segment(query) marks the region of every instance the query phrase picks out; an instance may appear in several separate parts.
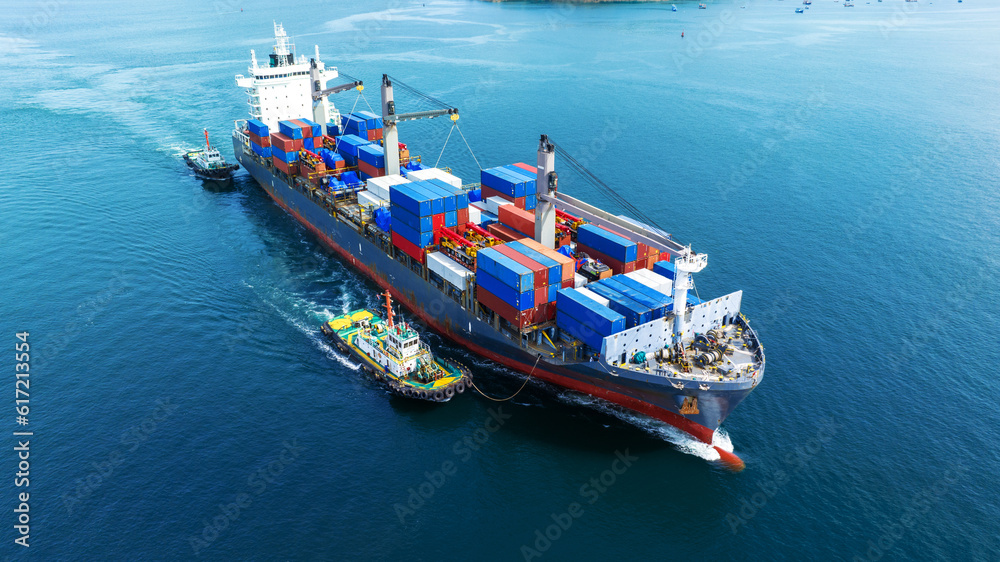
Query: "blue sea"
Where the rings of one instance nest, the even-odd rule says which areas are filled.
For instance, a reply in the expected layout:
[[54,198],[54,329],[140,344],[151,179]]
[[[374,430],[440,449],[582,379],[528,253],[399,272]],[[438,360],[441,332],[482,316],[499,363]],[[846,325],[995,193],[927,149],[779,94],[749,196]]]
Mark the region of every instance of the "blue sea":
[[[980,0],[814,2],[802,15],[793,0],[679,1],[602,5],[397,0],[273,2],[13,1],[0,17],[0,170],[0,359],[7,386],[0,427],[30,433],[29,485],[16,487],[18,436],[3,438],[0,552],[7,560],[507,560],[674,559],[805,560],[1000,559],[1000,351],[1000,236],[1000,5]],[[246,117],[246,96],[233,79],[271,51],[274,21],[282,23],[299,49],[366,81],[368,89],[333,98],[343,112],[377,106],[381,73],[459,108],[461,138],[445,119],[403,123],[399,132],[412,151],[472,182],[482,167],[533,160],[539,134],[547,134],[681,241],[709,255],[709,267],[695,279],[702,298],[743,290],[743,310],[759,333],[768,358],[764,381],[725,422],[722,436],[747,463],[739,474],[717,466],[710,450],[663,424],[533,382],[507,403],[468,393],[436,408],[390,397],[322,339],[317,326],[333,315],[377,302],[377,287],[335,257],[240,171],[232,189],[210,189],[190,175],[180,156],[209,137],[231,158],[231,122]],[[429,332],[424,336],[440,353],[469,362],[484,393],[505,398],[520,389],[524,377],[474,357]],[[23,331],[30,345],[30,415],[18,426],[15,408],[15,333]],[[559,189],[615,211],[614,202],[565,168]],[[397,94],[399,110],[426,110],[419,98]],[[26,517],[29,548],[14,543]],[[27,513],[16,513],[20,493],[30,493]]]

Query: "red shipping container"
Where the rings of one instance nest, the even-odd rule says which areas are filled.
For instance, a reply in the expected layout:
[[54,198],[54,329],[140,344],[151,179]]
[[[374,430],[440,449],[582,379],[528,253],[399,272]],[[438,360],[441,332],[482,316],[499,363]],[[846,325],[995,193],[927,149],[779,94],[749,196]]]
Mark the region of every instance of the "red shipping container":
[[524,237],[508,228],[496,223],[488,225],[487,229],[490,234],[505,242],[509,242],[515,240],[522,240]]
[[484,200],[490,197],[500,197],[508,201],[514,202],[514,197],[502,193],[492,188],[485,186],[481,186],[482,198]]
[[536,178],[538,173],[537,167],[528,165],[524,163],[516,163],[514,165],[520,168],[529,174],[532,178]]
[[649,246],[643,243],[639,242],[637,245],[637,261],[642,261],[646,260],[649,256]]
[[280,170],[289,175],[294,175],[298,173],[298,161],[288,164],[276,157],[272,157],[272,161],[275,167]]
[[519,311],[514,307],[502,301],[502,300],[483,288],[477,286],[476,290],[478,302],[497,313],[500,317],[506,320],[518,328],[523,328],[532,324],[534,313],[534,309],[530,309],[526,311]]
[[441,214],[432,215],[432,229],[435,233],[445,226],[445,216],[442,212]]
[[534,235],[534,213],[511,205],[501,205],[498,210],[498,219],[501,224],[522,233]]
[[532,238],[526,238],[518,240],[523,244],[560,263],[562,267],[562,276],[561,280],[564,282],[568,281],[572,283],[575,271],[575,260],[543,245],[537,242]]
[[368,129],[367,134],[367,140],[374,141],[383,139],[383,128],[377,128],[375,129]]
[[377,168],[365,162],[358,160],[358,170],[366,174],[371,177],[380,177],[385,175],[385,171],[384,168]]
[[518,197],[520,198],[515,198],[514,197],[513,202],[516,207],[521,209],[525,209],[526,205],[526,198],[524,197]]
[[421,263],[424,263],[425,257],[424,251],[422,249],[394,231],[391,234],[392,244],[414,259]]
[[551,321],[555,319],[557,307],[555,302],[551,302],[540,305],[534,309],[534,323],[541,323]]
[[272,146],[279,148],[282,152],[292,152],[301,150],[303,147],[303,141],[300,139],[291,139],[280,133],[272,133],[270,136]]
[[561,281],[561,288],[574,288],[574,280],[569,280],[565,281]]
[[[548,286],[548,269],[549,268],[505,245],[492,246],[497,251],[533,271],[534,287],[536,294],[536,301],[538,301],[537,296],[538,293],[543,293],[545,297],[543,289]],[[540,302],[547,302],[547,298],[543,298]]]
[[464,227],[465,224],[469,222],[469,213],[468,208],[457,209],[457,221],[459,226]]
[[297,126],[302,129],[302,134],[303,138],[313,138],[312,128],[309,124],[297,119],[289,121]]
[[270,137],[261,137],[249,131],[247,134],[250,141],[262,147],[270,147],[271,145]]

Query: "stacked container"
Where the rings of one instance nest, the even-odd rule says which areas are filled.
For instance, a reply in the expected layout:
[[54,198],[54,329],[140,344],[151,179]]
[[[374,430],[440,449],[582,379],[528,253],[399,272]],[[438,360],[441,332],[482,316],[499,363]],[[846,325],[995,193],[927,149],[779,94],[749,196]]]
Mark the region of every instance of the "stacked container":
[[247,120],[248,134],[250,142],[251,150],[256,154],[262,158],[271,158],[271,145],[268,126],[259,120],[253,119]]
[[535,229],[535,216],[533,212],[521,209],[512,204],[498,206],[498,222],[502,225],[526,237],[533,238]]
[[336,150],[345,160],[348,166],[358,166],[359,151],[360,147],[372,144],[372,142],[353,134],[345,134],[335,139],[335,144]]
[[481,174],[482,198],[496,197],[501,197],[513,203],[521,209],[533,210],[536,205],[536,178],[519,166],[513,165],[503,166],[482,170]]
[[358,147],[358,160],[357,164],[359,173],[362,180],[366,180],[375,177],[380,177],[385,175],[385,159],[384,150],[381,146],[372,143]]
[[597,351],[601,351],[604,338],[620,332],[626,329],[626,318],[598,301],[585,295],[578,289],[560,289],[557,294],[557,308],[556,323],[559,328],[574,338],[579,340]]
[[589,289],[610,299],[610,297],[599,289],[605,288],[634,301],[650,311],[650,320],[661,318],[672,311],[672,300],[669,296],[625,275],[617,275],[588,285]]
[[[638,252],[638,245],[628,239],[599,227],[589,224],[583,224],[577,228],[577,252],[583,252],[609,266],[615,275],[633,271],[637,268]],[[644,268],[647,263],[643,261],[643,265],[638,267]]]
[[490,309],[519,329],[534,323],[535,295],[535,282],[534,273],[531,269],[502,253],[495,247],[481,249],[477,253],[476,267],[477,297],[478,302]]
[[283,133],[270,133],[272,163],[275,167],[287,174],[293,175],[298,173],[298,153],[303,147],[301,138],[295,139]]
[[341,121],[343,133],[353,135],[372,141],[383,139],[383,120],[378,116],[373,113],[366,111],[358,111],[352,114],[348,114],[341,117]]
[[434,242],[434,215],[444,215],[444,200],[417,186],[409,183],[390,186],[390,205],[392,240],[394,245],[419,262],[424,263],[424,249]]

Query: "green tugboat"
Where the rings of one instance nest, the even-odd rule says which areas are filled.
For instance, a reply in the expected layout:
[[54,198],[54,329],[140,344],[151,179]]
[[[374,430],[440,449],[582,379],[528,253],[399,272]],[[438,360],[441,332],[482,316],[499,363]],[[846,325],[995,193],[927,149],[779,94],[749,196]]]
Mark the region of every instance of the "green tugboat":
[[386,319],[370,310],[361,309],[338,316],[322,325],[321,330],[339,349],[359,359],[363,368],[394,393],[406,397],[436,402],[447,402],[457,393],[461,393],[471,385],[471,376],[467,368],[451,361],[435,359],[428,346],[420,341],[419,334],[404,322],[394,323],[391,296],[386,290],[385,299]]

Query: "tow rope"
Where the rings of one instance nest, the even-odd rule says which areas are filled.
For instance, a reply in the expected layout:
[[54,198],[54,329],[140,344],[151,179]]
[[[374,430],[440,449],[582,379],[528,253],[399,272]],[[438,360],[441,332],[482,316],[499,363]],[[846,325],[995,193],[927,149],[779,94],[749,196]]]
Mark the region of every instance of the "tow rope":
[[525,387],[528,381],[531,377],[536,366],[542,355],[538,355],[536,361],[521,387],[510,397],[503,399],[494,398],[486,394],[476,386],[472,379],[470,377],[469,382],[474,389],[487,399],[497,402],[509,401],[518,395]]

